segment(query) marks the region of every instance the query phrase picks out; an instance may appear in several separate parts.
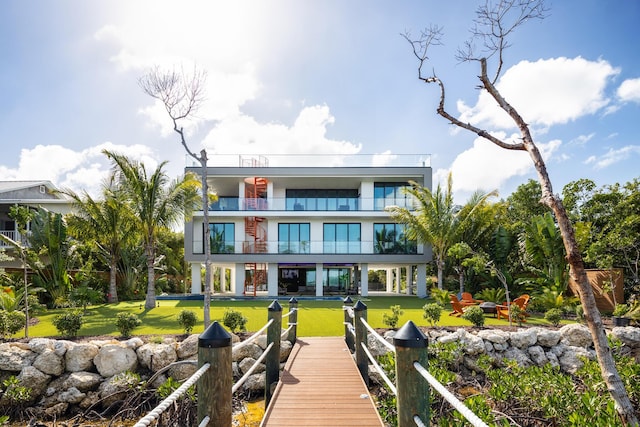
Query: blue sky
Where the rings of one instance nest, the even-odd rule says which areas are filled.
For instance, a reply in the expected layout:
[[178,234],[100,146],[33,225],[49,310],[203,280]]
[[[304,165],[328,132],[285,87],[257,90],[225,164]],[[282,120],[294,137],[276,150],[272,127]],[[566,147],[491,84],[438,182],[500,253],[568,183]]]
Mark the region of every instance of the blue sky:
[[[167,172],[177,176],[187,163],[167,116],[139,87],[137,81],[152,65],[190,68],[194,64],[207,71],[207,100],[197,119],[187,125],[192,150],[207,149],[210,158],[222,153],[430,154],[436,183],[452,171],[457,200],[463,202],[474,189],[497,190],[506,198],[517,186],[536,176],[526,153],[507,152],[453,128],[435,113],[439,91],[417,80],[417,63],[401,33],[416,33],[433,23],[444,27],[444,45],[432,51],[430,66],[446,84],[449,111],[507,138],[514,130],[477,89],[478,64],[456,62],[454,52],[466,39],[478,2],[344,0],[180,1],[7,0],[0,16],[0,142],[0,180],[46,179],[61,187],[96,191],[110,168],[100,150],[107,148],[141,160],[149,167],[168,159]],[[626,182],[640,176],[640,53],[640,1],[563,0],[548,3],[551,9],[547,19],[527,23],[512,37],[499,89],[527,120],[544,155],[557,194],[570,181],[588,177],[600,185]]]

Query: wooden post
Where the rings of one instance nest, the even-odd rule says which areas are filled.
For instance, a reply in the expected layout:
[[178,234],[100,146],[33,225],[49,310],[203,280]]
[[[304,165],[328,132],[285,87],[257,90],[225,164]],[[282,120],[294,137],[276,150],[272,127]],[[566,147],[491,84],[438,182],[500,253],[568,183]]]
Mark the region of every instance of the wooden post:
[[429,426],[429,383],[416,370],[413,365],[415,361],[427,369],[428,358],[427,351],[428,340],[412,321],[408,321],[394,336],[394,343],[396,350],[396,377],[397,397],[398,427],[415,426],[414,418],[415,414],[421,419],[425,426]]
[[362,344],[366,346],[368,342],[366,326],[362,323],[361,319],[367,320],[367,306],[359,300],[354,307],[355,346],[356,362],[362,378],[367,386],[369,385],[368,368],[369,361],[367,356],[362,346]]
[[267,328],[267,346],[272,343],[274,344],[269,353],[265,359],[266,370],[265,375],[265,409],[269,404],[275,387],[279,379],[281,330],[282,318],[282,307],[276,299],[268,306],[268,321],[273,319],[273,323]]
[[232,387],[233,383],[232,372],[232,351],[231,336],[216,320],[199,336],[198,345],[198,363],[200,367],[207,362],[211,366],[199,379],[197,383],[198,397],[198,424],[208,415],[209,419],[208,427],[226,427],[232,425]]
[[297,312],[298,304],[298,300],[294,297],[289,300],[289,310],[291,313],[288,318],[288,323],[291,328],[288,335],[288,340],[293,344],[295,344],[297,337],[297,328],[298,316]]
[[[350,323],[353,327],[353,319],[350,315],[348,309],[344,309],[345,337],[345,341],[349,349],[353,353],[355,350],[354,343],[354,339],[353,335],[350,330],[349,325]],[[353,307],[353,301],[349,295],[343,301],[343,307]]]

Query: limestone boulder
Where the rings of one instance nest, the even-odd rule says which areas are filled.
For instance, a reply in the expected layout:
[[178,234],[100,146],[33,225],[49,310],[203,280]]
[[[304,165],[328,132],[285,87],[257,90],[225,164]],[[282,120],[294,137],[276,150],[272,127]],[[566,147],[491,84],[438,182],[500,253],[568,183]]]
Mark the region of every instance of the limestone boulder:
[[517,331],[510,334],[510,342],[512,346],[521,349],[525,349],[536,344],[537,340],[537,334],[535,329],[531,328],[521,330]]
[[46,338],[33,338],[28,342],[29,349],[35,353],[40,354],[47,350],[52,351],[54,350],[55,344],[57,341],[52,339]]
[[254,374],[249,376],[243,385],[245,392],[254,393],[265,391],[264,390],[266,374],[263,372],[262,373]]
[[94,359],[98,354],[99,348],[96,344],[82,343],[71,343],[68,347],[65,356],[65,367],[66,371],[71,372],[90,371],[94,369]]
[[80,391],[76,387],[72,387],[60,393],[57,396],[59,402],[64,402],[72,404],[76,404],[81,402],[86,396],[86,394]]
[[107,378],[126,371],[134,371],[138,364],[138,359],[134,350],[114,344],[107,344],[100,348],[94,360],[96,368],[102,377]]
[[592,353],[587,350],[583,347],[573,346],[568,346],[561,356],[558,359],[561,370],[568,373],[573,374],[577,372],[584,364],[584,359],[593,359]]
[[64,358],[58,355],[54,350],[53,346],[44,350],[37,356],[33,363],[33,366],[42,372],[46,374],[55,376],[59,376],[63,373],[65,369],[64,364]]
[[527,349],[528,355],[533,362],[538,366],[543,366],[549,362],[549,360],[544,350],[541,346],[535,345],[537,346],[532,346]]
[[100,384],[98,391],[102,400],[102,406],[106,408],[118,401],[124,399],[129,391],[138,385],[138,379],[136,376],[125,373],[120,373],[108,379]]
[[192,334],[178,344],[176,350],[177,355],[179,359],[186,359],[198,353],[198,346],[199,334]]
[[28,346],[16,345],[21,343],[0,343],[0,370],[19,372],[24,368],[31,365],[37,356],[37,354],[29,349]]
[[74,372],[68,375],[62,384],[62,388],[67,389],[71,388],[75,388],[79,390],[84,392],[97,389],[97,388],[103,379],[99,374],[90,372]]
[[593,342],[591,334],[587,326],[582,324],[576,324],[570,324],[566,325],[559,329],[559,331],[562,337],[561,342],[569,346],[586,348],[591,346]]
[[[248,357],[239,362],[238,361],[238,366],[242,374],[246,374],[253,366],[255,364],[256,360],[250,357]],[[264,372],[265,370],[265,366],[263,363],[259,363],[261,364],[258,364],[253,372],[256,373]]]
[[37,400],[40,396],[44,394],[51,379],[51,376],[46,374],[31,366],[26,366],[21,371],[17,378],[21,386],[29,387],[31,390],[31,397],[32,401]]
[[197,362],[197,358],[195,357],[191,359],[186,359],[183,361],[192,360],[197,363],[181,363],[177,365],[171,367],[168,371],[168,375],[176,380],[180,381],[184,380],[188,378],[195,373],[198,369]]
[[549,348],[557,345],[562,337],[560,332],[555,330],[551,330],[543,328],[536,328],[537,334],[537,344],[541,346]]
[[506,344],[509,338],[509,333],[505,331],[499,330],[494,330],[488,329],[486,330],[480,330],[477,335],[484,340],[489,342],[493,344],[495,343],[500,344]]
[[628,347],[633,349],[640,348],[640,328],[628,326],[629,327],[614,327],[611,332],[611,336],[619,340]]
[[251,357],[255,359],[259,358],[263,351],[258,345],[252,342],[252,343],[241,345],[237,345],[239,346],[233,348],[232,353],[232,360],[238,362],[247,357]]
[[165,367],[174,362],[178,359],[176,352],[173,346],[169,344],[164,344],[147,343],[136,350],[139,362],[143,367],[148,368],[155,372]]
[[526,367],[531,366],[533,362],[531,360],[526,353],[522,349],[515,347],[511,347],[504,351],[503,356],[504,359],[511,360],[515,361],[519,366]]
[[293,346],[293,345],[290,341],[286,340],[285,341],[281,341],[280,348],[280,357],[279,361],[281,362],[285,362],[289,356],[292,350]]

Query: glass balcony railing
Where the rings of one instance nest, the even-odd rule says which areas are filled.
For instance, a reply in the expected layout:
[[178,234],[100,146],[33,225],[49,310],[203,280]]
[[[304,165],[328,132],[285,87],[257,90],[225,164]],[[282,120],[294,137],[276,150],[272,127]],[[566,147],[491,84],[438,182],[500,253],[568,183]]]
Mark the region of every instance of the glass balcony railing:
[[[212,244],[212,253],[225,254],[259,253],[274,254],[307,254],[311,255],[318,254],[386,254],[390,255],[415,254],[423,254],[423,248],[412,242],[407,243],[397,242],[363,241],[278,241],[256,242],[252,240],[248,240],[218,245]],[[204,253],[203,241],[195,241],[193,245],[193,253],[198,254]]]
[[399,206],[410,210],[414,210],[416,205],[411,198],[329,198],[325,197],[319,198],[243,198],[220,196],[218,200],[210,205],[209,211],[254,211],[258,210],[265,211],[382,211],[389,206]]

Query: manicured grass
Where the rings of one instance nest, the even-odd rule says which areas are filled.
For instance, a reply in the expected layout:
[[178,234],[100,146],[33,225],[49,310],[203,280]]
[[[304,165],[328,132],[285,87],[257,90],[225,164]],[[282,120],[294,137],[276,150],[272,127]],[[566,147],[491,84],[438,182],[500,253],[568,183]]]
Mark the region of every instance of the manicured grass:
[[[194,311],[199,319],[193,333],[203,333],[203,301],[170,301],[164,300],[159,302],[159,307],[148,310],[144,310],[144,301],[124,302],[117,304],[108,304],[88,307],[85,322],[79,332],[80,336],[101,335],[119,335],[115,323],[115,315],[120,312],[136,313],[142,321],[142,325],[133,331],[133,335],[168,334],[179,334],[184,333],[175,319],[181,310],[186,309]],[[338,336],[344,334],[342,301],[335,300],[331,301],[301,300],[298,304],[298,336]],[[367,307],[367,321],[373,328],[386,328],[382,321],[384,312],[391,314],[390,305],[400,305],[404,313],[399,320],[399,328],[411,319],[417,326],[427,326],[422,307],[431,300],[402,296],[374,296],[360,299]],[[248,319],[247,331],[256,331],[263,327],[268,318],[268,307],[273,300],[256,299],[239,301],[219,300],[211,301],[211,320],[221,320],[225,309],[230,308],[239,311]],[[29,328],[30,337],[57,336],[58,332],[52,323],[52,319],[65,310],[46,310],[38,315],[39,323]],[[438,326],[471,326],[470,322],[448,315],[451,309],[445,308]],[[508,322],[486,315],[485,326],[499,325],[508,327]],[[533,315],[528,318],[527,325],[550,325],[540,316]],[[288,301],[280,299],[284,315],[288,312]],[[287,328],[287,318],[283,318],[283,328]],[[16,337],[25,336],[22,330]]]

